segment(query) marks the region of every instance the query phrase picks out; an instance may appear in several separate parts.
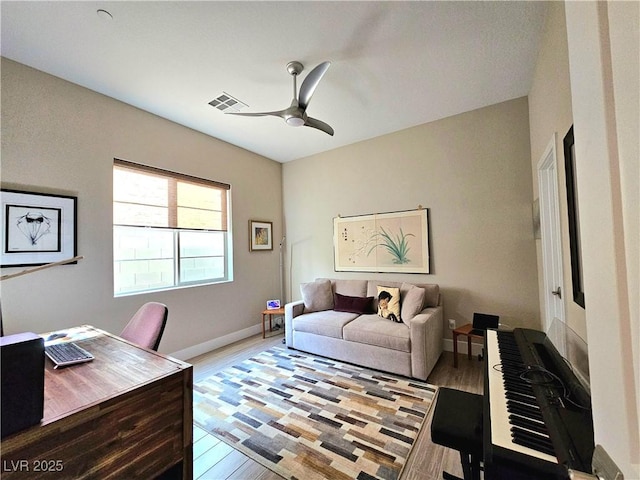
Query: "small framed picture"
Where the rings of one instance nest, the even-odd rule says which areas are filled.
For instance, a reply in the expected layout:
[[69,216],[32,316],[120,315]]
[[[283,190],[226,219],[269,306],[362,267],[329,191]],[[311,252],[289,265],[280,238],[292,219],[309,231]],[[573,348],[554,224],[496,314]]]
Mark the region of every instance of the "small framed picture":
[[268,300],[267,303],[267,309],[270,310],[276,310],[280,308],[281,306],[280,301],[279,299],[276,299],[272,300]]
[[273,250],[273,245],[272,222],[249,220],[250,251]]
[[76,237],[77,213],[77,197],[1,189],[0,223],[2,228],[1,241],[1,267],[24,266],[33,266],[62,261],[75,257],[77,253]]

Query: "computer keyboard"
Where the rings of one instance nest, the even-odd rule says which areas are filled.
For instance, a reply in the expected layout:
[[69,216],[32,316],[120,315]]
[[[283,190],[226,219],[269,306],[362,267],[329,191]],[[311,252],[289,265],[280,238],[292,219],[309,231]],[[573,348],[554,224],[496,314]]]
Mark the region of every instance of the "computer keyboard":
[[45,354],[51,359],[54,364],[54,368],[56,368],[90,361],[94,359],[93,355],[87,351],[73,343],[60,343],[58,344],[49,345],[45,347]]

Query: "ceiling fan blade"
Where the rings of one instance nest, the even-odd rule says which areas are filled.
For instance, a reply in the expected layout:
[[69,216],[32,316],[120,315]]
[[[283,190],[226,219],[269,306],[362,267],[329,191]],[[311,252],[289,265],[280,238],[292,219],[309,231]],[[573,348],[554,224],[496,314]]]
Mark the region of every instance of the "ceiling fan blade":
[[304,125],[310,127],[318,129],[332,136],[335,134],[333,128],[326,123],[317,119],[309,117],[306,118]]
[[258,112],[254,113],[248,112],[226,112],[224,113],[230,115],[247,116],[257,117],[264,116],[275,116],[279,117],[284,118],[284,110],[280,111],[268,112]]
[[299,104],[301,108],[306,109],[317,86],[323,76],[331,65],[331,62],[325,61],[314,68],[305,78],[300,88],[299,97]]

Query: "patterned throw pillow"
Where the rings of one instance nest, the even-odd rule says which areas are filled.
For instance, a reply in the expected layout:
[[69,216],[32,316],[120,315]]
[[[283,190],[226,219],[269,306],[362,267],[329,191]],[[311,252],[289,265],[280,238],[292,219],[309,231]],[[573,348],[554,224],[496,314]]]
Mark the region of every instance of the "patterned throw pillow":
[[401,309],[400,298],[400,289],[391,287],[377,286],[378,298],[378,313],[381,317],[389,319],[395,322],[401,322],[400,307]]

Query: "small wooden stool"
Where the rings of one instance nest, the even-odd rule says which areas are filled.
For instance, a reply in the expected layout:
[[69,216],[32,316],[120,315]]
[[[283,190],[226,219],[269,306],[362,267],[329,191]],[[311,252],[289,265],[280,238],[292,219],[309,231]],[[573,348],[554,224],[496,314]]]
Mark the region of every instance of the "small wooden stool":
[[[438,391],[437,399],[431,424],[431,438],[434,443],[459,451],[465,480],[480,480],[480,462],[483,457],[483,396],[453,389],[442,387]],[[461,479],[443,471],[443,479],[448,480],[459,480]]]
[[265,323],[268,315],[270,330],[271,331],[273,330],[272,323],[272,319],[273,315],[277,315],[284,316],[284,307],[277,309],[267,309],[262,312],[262,338],[265,339]]

